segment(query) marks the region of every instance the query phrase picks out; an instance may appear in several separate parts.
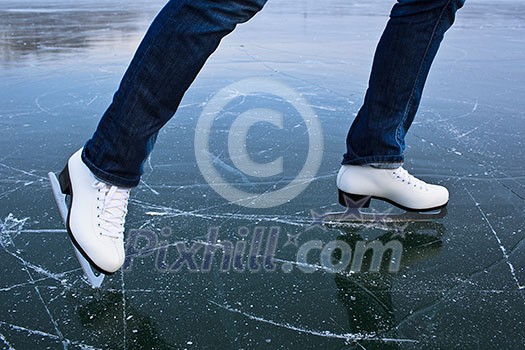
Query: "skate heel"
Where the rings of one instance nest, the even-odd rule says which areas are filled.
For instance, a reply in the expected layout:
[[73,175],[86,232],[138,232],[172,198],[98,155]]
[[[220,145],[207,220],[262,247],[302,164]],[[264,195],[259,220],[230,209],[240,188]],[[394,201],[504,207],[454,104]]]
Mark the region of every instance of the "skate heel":
[[338,191],[339,193],[339,203],[344,206],[348,208],[368,208],[370,204],[371,200],[371,196],[361,195],[350,194],[343,191],[339,189]]
[[65,166],[65,167],[59,175],[58,181],[59,181],[60,188],[62,193],[66,195],[71,195],[72,193],[71,189],[71,185],[68,167],[68,165]]

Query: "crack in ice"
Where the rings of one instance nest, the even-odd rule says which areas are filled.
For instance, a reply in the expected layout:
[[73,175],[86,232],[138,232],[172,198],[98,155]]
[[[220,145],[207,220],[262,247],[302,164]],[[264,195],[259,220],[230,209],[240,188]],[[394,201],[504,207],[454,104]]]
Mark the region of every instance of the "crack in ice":
[[468,194],[471,198],[475,205],[478,209],[487,224],[497,241],[500,249],[510,270],[512,276],[519,290],[525,290],[525,285],[521,285],[516,275],[515,269],[512,263],[510,262],[508,253],[501,240],[487,216],[481,207],[480,203],[476,201],[473,195],[466,189],[465,189]]
[[349,342],[362,341],[364,340],[369,341],[385,342],[408,343],[418,343],[418,340],[399,338],[380,337],[374,333],[344,333],[346,334],[335,333],[325,330],[323,331],[310,329],[293,325],[288,323],[282,323],[278,322],[245,312],[227,305],[220,304],[209,299],[208,302],[224,310],[234,313],[242,315],[252,320],[264,323],[294,331],[327,338],[341,339]]

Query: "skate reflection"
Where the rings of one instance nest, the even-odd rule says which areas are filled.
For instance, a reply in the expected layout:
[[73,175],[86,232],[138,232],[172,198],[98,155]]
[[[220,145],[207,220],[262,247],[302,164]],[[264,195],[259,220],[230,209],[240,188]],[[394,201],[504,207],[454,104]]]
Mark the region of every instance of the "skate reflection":
[[[356,333],[373,333],[380,337],[397,338],[403,338],[396,328],[400,318],[392,299],[392,285],[397,276],[418,263],[440,254],[442,247],[442,237],[445,232],[445,228],[441,223],[428,221],[407,223],[400,232],[398,225],[391,224],[391,230],[372,240],[381,242],[385,246],[393,240],[400,241],[403,250],[398,272],[392,273],[389,266],[395,252],[391,250],[382,252],[380,272],[370,272],[369,268],[376,252],[371,249],[364,253],[361,271],[351,271],[351,266],[336,275],[335,280],[338,289],[337,293],[340,300],[347,310],[348,316],[349,332]],[[336,239],[354,247],[358,242],[367,241],[373,241],[368,237],[363,237],[364,229],[359,227],[348,227],[341,229],[346,233]],[[390,342],[384,343],[373,341],[359,341],[356,348],[377,349],[401,349],[400,344]],[[334,254],[333,258],[337,261],[338,257]]]
[[141,314],[139,310],[134,307],[130,299],[123,296],[123,293],[119,291],[113,292],[101,292],[97,295],[94,295],[90,302],[78,308],[78,315],[82,326],[86,329],[96,332],[98,339],[103,339],[108,342],[103,347],[110,349],[124,348],[133,349],[173,349],[173,347],[164,340],[158,331],[154,321],[149,317]]

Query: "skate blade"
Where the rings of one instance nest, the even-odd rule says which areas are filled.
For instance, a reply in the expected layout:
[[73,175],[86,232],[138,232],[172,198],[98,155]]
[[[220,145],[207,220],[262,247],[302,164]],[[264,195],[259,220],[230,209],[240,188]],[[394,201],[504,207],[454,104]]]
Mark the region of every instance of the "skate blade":
[[366,212],[358,208],[347,208],[347,210],[343,212],[332,212],[323,214],[320,218],[324,224],[351,223],[386,223],[390,222],[394,223],[399,222],[412,222],[431,221],[444,218],[448,213],[447,208],[445,207],[434,211],[426,212],[415,212],[405,211],[401,213]]
[[[71,241],[76,256],[78,260],[86,278],[89,284],[94,288],[99,288],[104,280],[105,275],[100,273],[98,274],[95,273],[91,265],[84,257]],[[62,194],[58,180],[56,176],[52,171],[47,174],[51,184],[53,194],[59,210],[60,214],[65,225],[67,225],[68,208],[66,202],[66,196]]]

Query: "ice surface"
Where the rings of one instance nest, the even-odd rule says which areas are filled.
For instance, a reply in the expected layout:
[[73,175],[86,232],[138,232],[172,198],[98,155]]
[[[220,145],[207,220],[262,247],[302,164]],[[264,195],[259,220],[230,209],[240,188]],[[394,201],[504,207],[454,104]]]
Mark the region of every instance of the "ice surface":
[[[525,4],[518,0],[498,0],[498,6],[484,0],[469,0],[443,44],[429,78],[420,110],[408,137],[407,168],[423,179],[447,185],[452,194],[447,217],[428,222],[320,225],[315,216],[340,210],[335,189],[335,177],[343,151],[345,134],[362,101],[375,45],[385,24],[392,1],[270,1],[263,11],[224,40],[186,95],[177,114],[161,132],[140,186],[133,192],[126,236],[129,257],[124,270],[107,278],[99,291],[94,290],[85,283],[54,202],[46,173],[60,171],[68,157],[91,135],[149,22],[162,5],[162,1],[0,1],[0,313],[0,348],[5,349],[146,349],[242,349],[523,349],[525,341],[525,204],[524,136]],[[247,208],[225,200],[207,184],[196,163],[194,145],[195,127],[207,103],[222,89],[244,79],[273,79],[297,91],[319,118],[322,128],[322,162],[313,180],[301,194],[280,206],[263,209]],[[214,125],[209,151],[220,174],[235,187],[254,194],[254,198],[284,187],[302,168],[309,144],[307,126],[285,100],[271,94],[250,95],[238,93]],[[269,124],[254,125],[258,133],[248,133],[246,145],[254,160],[263,163],[284,156],[284,175],[268,179],[245,177],[228,154],[228,131],[236,117],[255,108],[273,109],[284,114],[284,132]],[[364,243],[385,244],[397,242],[403,246],[399,270],[389,271],[389,254],[382,259],[380,272],[328,266],[315,248],[302,263],[297,257],[304,244],[350,246],[355,257]],[[202,272],[207,249],[217,251],[207,270]],[[276,258],[267,262],[265,252],[274,249]],[[366,257],[363,267],[371,266],[373,256]],[[184,254],[197,251],[193,260]],[[216,229],[218,240],[209,242]],[[378,211],[389,207],[375,203]]]

